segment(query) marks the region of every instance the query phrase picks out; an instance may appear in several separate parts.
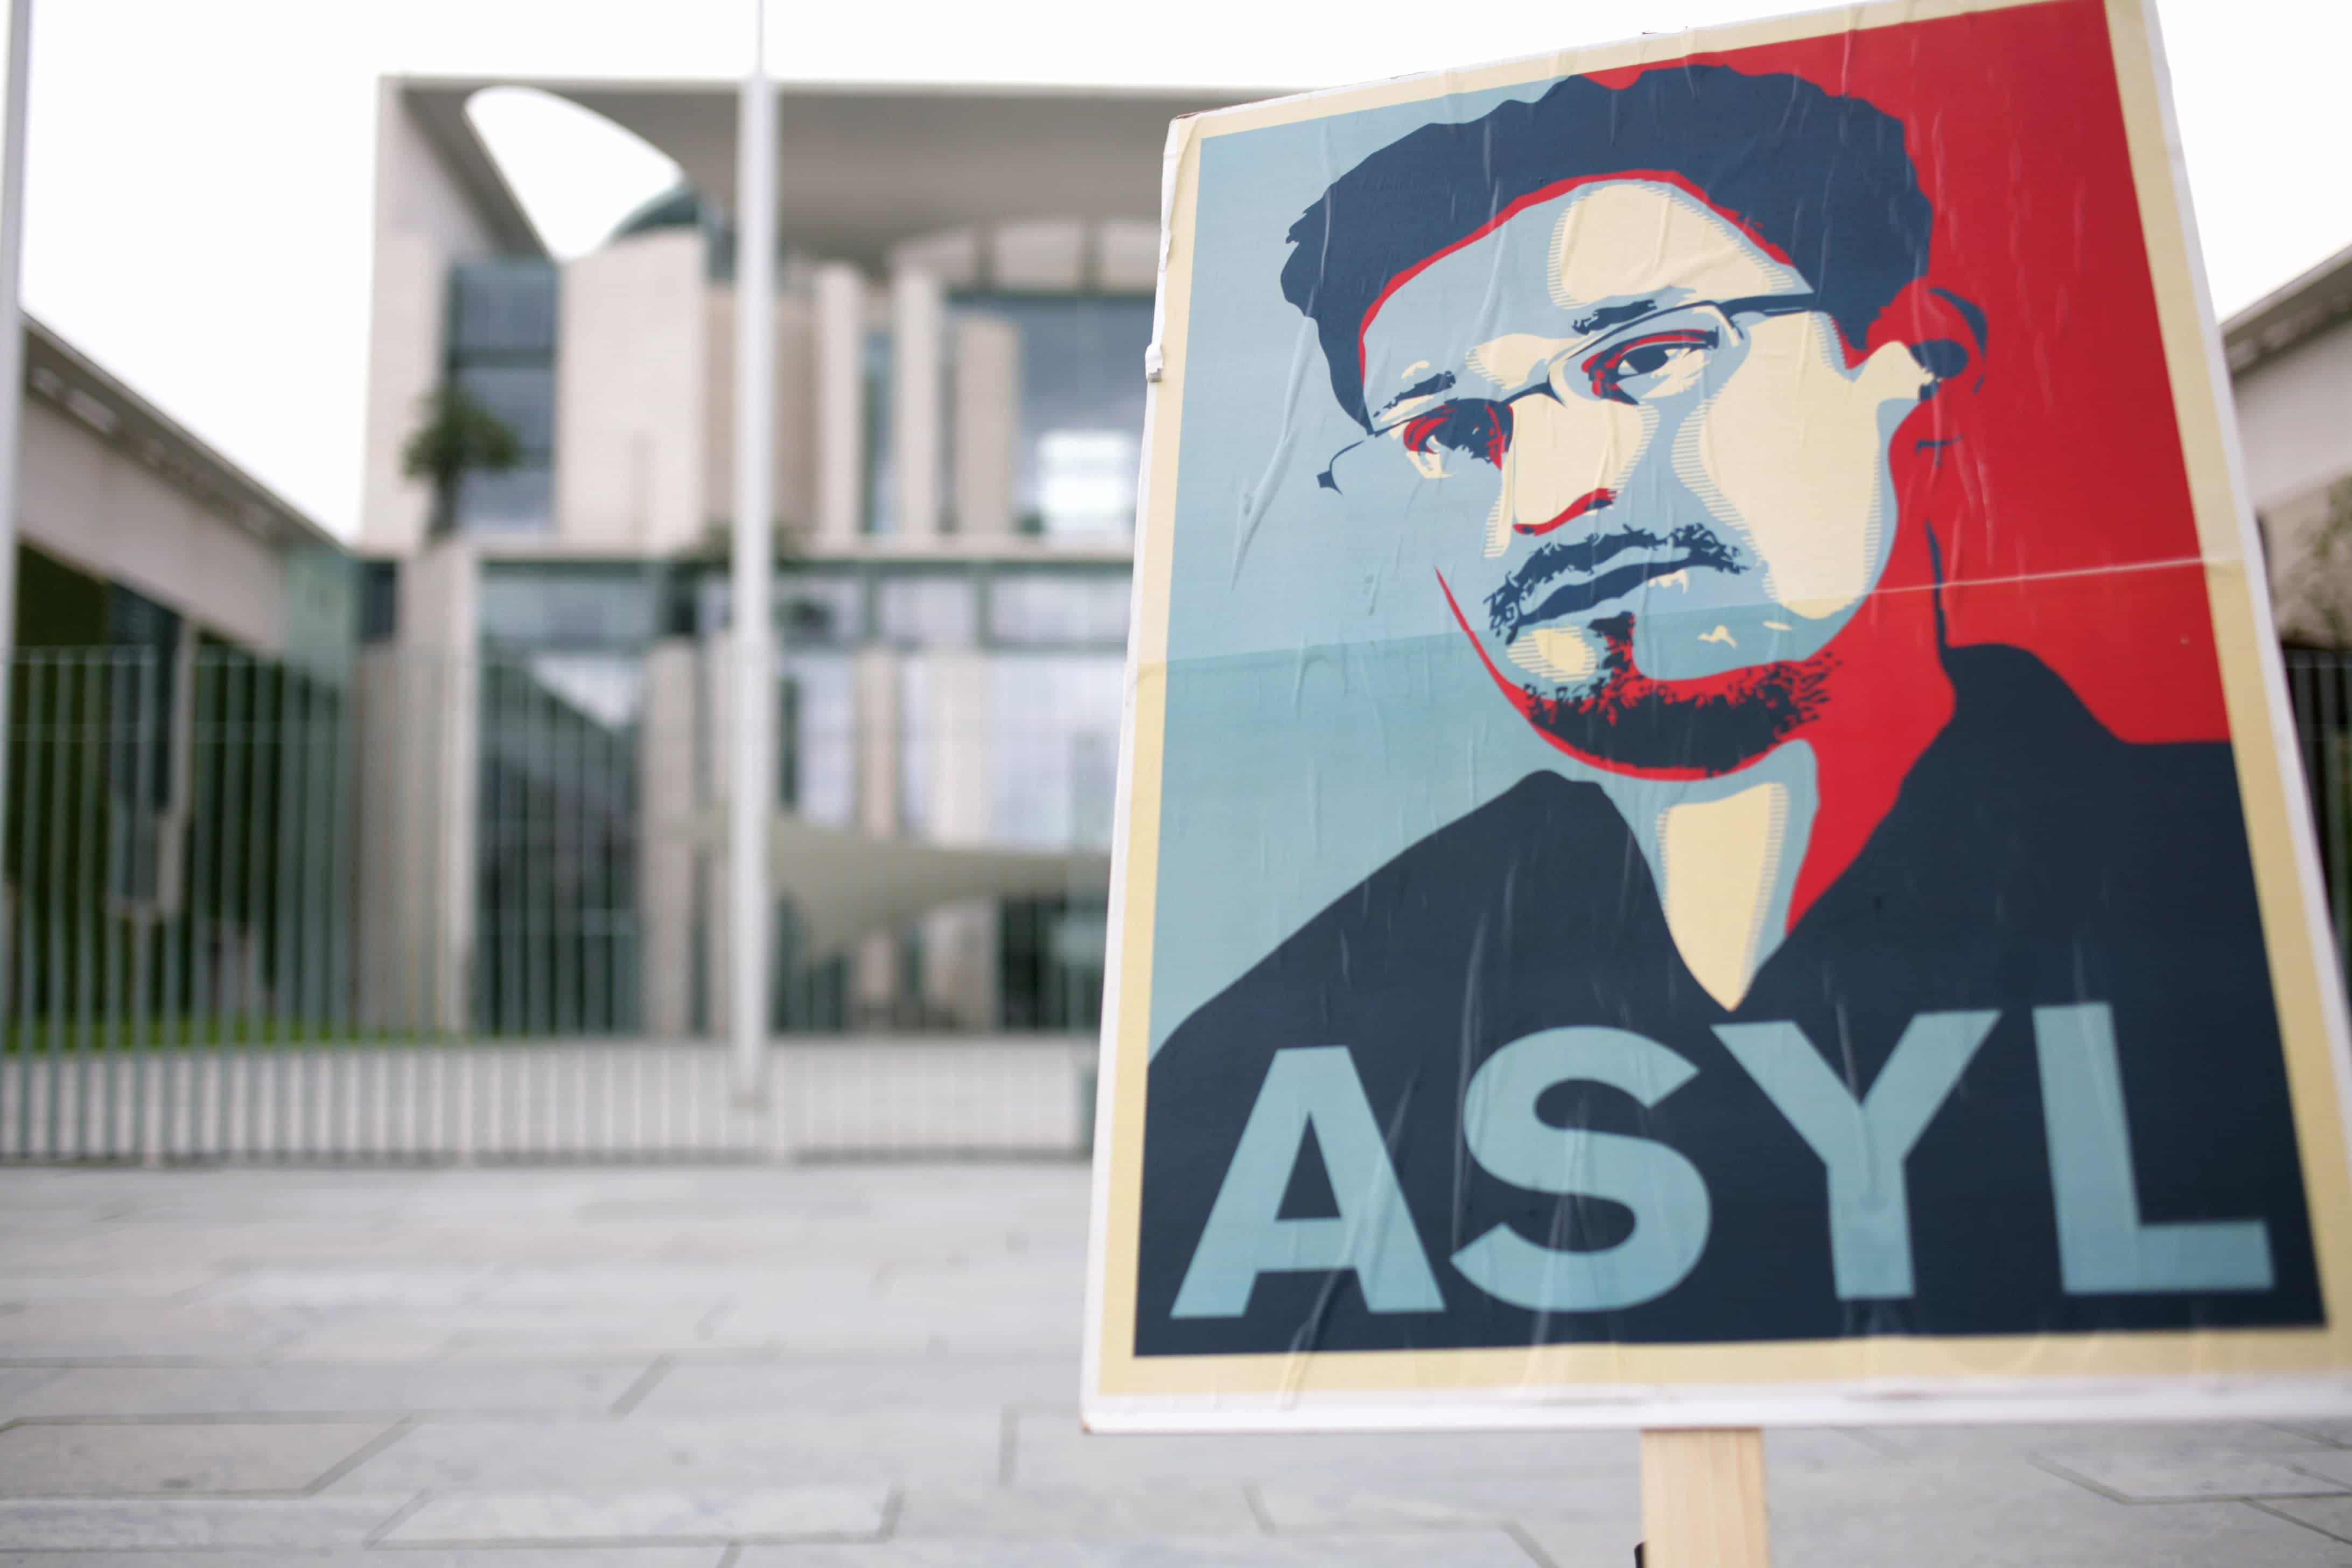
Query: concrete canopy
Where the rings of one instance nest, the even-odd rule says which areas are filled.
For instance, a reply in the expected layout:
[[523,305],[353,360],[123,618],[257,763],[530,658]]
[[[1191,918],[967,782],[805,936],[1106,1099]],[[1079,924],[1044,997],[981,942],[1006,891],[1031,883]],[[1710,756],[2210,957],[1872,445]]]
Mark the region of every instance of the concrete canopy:
[[841,952],[867,932],[898,929],[940,906],[966,900],[1074,895],[1100,897],[1109,885],[1108,856],[1100,852],[1052,853],[986,847],[950,847],[823,826],[793,813],[778,813],[771,834],[772,887],[793,900],[809,955],[820,957]]
[[[784,84],[779,88],[779,202],[786,240],[827,257],[877,265],[915,228],[934,230],[1025,216],[1088,218],[1147,217],[1156,201],[1168,125],[1171,118],[1261,96],[1246,91]],[[486,79],[409,79],[394,84],[497,231],[520,253],[540,248],[514,197],[464,110],[474,92],[494,86],[529,86],[571,100],[635,133],[679,163],[694,189],[727,202],[735,189],[736,87],[731,81],[605,82]]]

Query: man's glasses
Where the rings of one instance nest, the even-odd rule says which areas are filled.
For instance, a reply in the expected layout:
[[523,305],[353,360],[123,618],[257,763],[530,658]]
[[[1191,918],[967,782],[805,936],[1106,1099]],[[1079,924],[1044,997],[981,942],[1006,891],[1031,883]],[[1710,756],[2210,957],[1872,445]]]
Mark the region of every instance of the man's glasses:
[[[1757,319],[1817,310],[1818,296],[1810,292],[1690,303],[1656,310],[1556,352],[1544,362],[1540,377],[1518,391],[1498,398],[1448,399],[1375,427],[1332,459],[1373,439],[1394,437],[1408,452],[1421,457],[1439,448],[1459,452],[1499,467],[1511,443],[1514,404],[1541,393],[1562,402],[1581,398],[1640,406],[1670,399],[1704,385],[1708,367],[1725,349],[1745,343],[1740,318]],[[1332,468],[1327,467],[1318,482],[1336,491]]]

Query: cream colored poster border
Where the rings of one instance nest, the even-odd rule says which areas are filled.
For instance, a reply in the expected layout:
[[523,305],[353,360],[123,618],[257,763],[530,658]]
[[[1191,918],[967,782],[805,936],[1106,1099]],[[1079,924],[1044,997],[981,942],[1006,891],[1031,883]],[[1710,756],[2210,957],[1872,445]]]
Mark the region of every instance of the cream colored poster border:
[[1151,364],[1111,891],[1082,1397],[1086,1423],[1101,1431],[2096,1419],[2352,1414],[2352,1184],[2346,1166],[2352,1062],[2270,607],[2246,569],[2259,558],[2214,322],[2195,244],[2156,28],[2147,0],[2106,0],[2109,35],[2201,552],[2287,1062],[2328,1327],[2317,1331],[2248,1330],[1677,1345],[1565,1344],[1518,1348],[1138,1358],[1133,1342],[1171,563],[1200,145],[1208,138],[1299,121],[1570,75],[2051,0],[1935,0],[1864,6],[1602,47],[1256,104],[1178,121],[1171,129],[1163,182],[1161,274]]

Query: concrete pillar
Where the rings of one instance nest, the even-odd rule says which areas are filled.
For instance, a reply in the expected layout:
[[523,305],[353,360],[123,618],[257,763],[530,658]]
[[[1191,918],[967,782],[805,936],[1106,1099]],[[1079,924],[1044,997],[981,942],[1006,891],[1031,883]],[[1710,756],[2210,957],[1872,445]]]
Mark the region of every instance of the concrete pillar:
[[[898,654],[886,647],[868,647],[856,655],[854,679],[857,775],[857,826],[878,837],[896,837],[901,826],[900,685]],[[900,990],[898,933],[895,931],[871,932],[860,942],[852,963],[851,1009],[853,1018],[872,1019],[887,1010]]]
[[944,905],[928,913],[922,924],[924,954],[923,987],[926,1005],[963,1030],[984,1031],[996,1027],[999,955],[997,905],[992,900],[972,900]]
[[865,443],[865,396],[866,284],[855,267],[829,262],[814,268],[813,282],[815,359],[815,532],[821,542],[835,543],[854,540],[862,532]]
[[1000,536],[1013,532],[1016,525],[1022,391],[1020,337],[1012,321],[967,310],[954,320],[953,430],[953,509],[958,532],[970,535]]
[[814,300],[803,292],[779,297],[775,309],[776,353],[774,500],[779,521],[791,531],[804,533],[815,527],[817,376]]
[[703,238],[696,230],[666,230],[627,237],[564,265],[560,292],[554,473],[557,532],[567,541],[662,552],[698,544],[710,519],[704,447],[713,411]]
[[897,835],[900,827],[900,729],[898,655],[891,649],[878,647],[861,649],[855,657],[855,730],[857,739],[857,826],[866,832],[885,837]]
[[891,447],[898,500],[895,531],[905,537],[931,537],[940,532],[942,503],[945,319],[945,292],[938,278],[917,268],[900,268],[891,279]]
[[980,847],[988,841],[990,825],[989,731],[990,666],[987,656],[975,650],[934,650],[922,656],[921,711],[917,720],[926,728],[926,776],[919,783],[927,796],[922,815],[931,841],[967,847]]
[[644,707],[639,728],[638,904],[645,1030],[656,1037],[682,1037],[692,1030],[695,894],[698,815],[698,649],[690,639],[672,638],[658,642],[646,653]]
[[[780,297],[775,303],[774,471],[771,479],[776,521],[788,531],[803,533],[814,526],[817,458],[815,421],[818,398],[813,300],[804,293]],[[735,329],[735,294],[731,286],[708,290],[703,481],[709,518],[731,519],[734,508],[733,434]]]
[[[934,652],[923,657],[923,679],[908,696],[923,703],[919,718],[928,736],[926,776],[916,782],[927,795],[924,819],[932,841],[967,847],[983,846],[989,839],[992,795],[990,774],[990,666],[986,656],[971,649]],[[997,925],[994,901],[971,899],[930,910],[921,923],[924,960],[921,977],[923,998],[929,1008],[967,1028],[991,1028],[996,1015]]]
[[[731,774],[733,752],[731,726],[722,721],[698,722],[693,751],[698,754],[699,779],[697,795],[700,817],[710,831],[698,834],[698,865],[692,896],[698,900],[704,930],[702,990],[707,1008],[706,1026],[712,1037],[728,1038],[733,1025],[730,985],[732,943],[730,883],[725,866],[726,835],[720,826],[730,805],[719,793]],[[723,632],[696,646],[693,674],[701,714],[714,718],[730,713],[735,675]]]
[[471,543],[459,535],[439,539],[403,568],[399,639],[406,689],[401,693],[402,764],[415,783],[404,825],[415,837],[403,858],[414,901],[408,905],[422,973],[413,978],[421,1013],[416,1023],[453,1033],[470,1027],[477,868],[478,696],[478,561]]

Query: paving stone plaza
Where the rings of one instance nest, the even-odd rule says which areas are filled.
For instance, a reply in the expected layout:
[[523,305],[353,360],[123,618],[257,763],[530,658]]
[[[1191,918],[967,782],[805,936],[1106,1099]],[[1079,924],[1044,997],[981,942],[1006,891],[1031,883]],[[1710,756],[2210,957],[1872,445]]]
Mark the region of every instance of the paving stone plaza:
[[[1627,1567],[1639,1531],[1636,1442],[1630,1435],[1101,1439],[1081,1434],[1074,1414],[1087,1177],[1076,1163],[590,1168],[14,1170],[0,1174],[0,1564],[551,1568],[940,1568],[951,1565]],[[1783,1568],[2352,1564],[2352,1426],[1790,1430],[1769,1440],[1775,1559]]]

